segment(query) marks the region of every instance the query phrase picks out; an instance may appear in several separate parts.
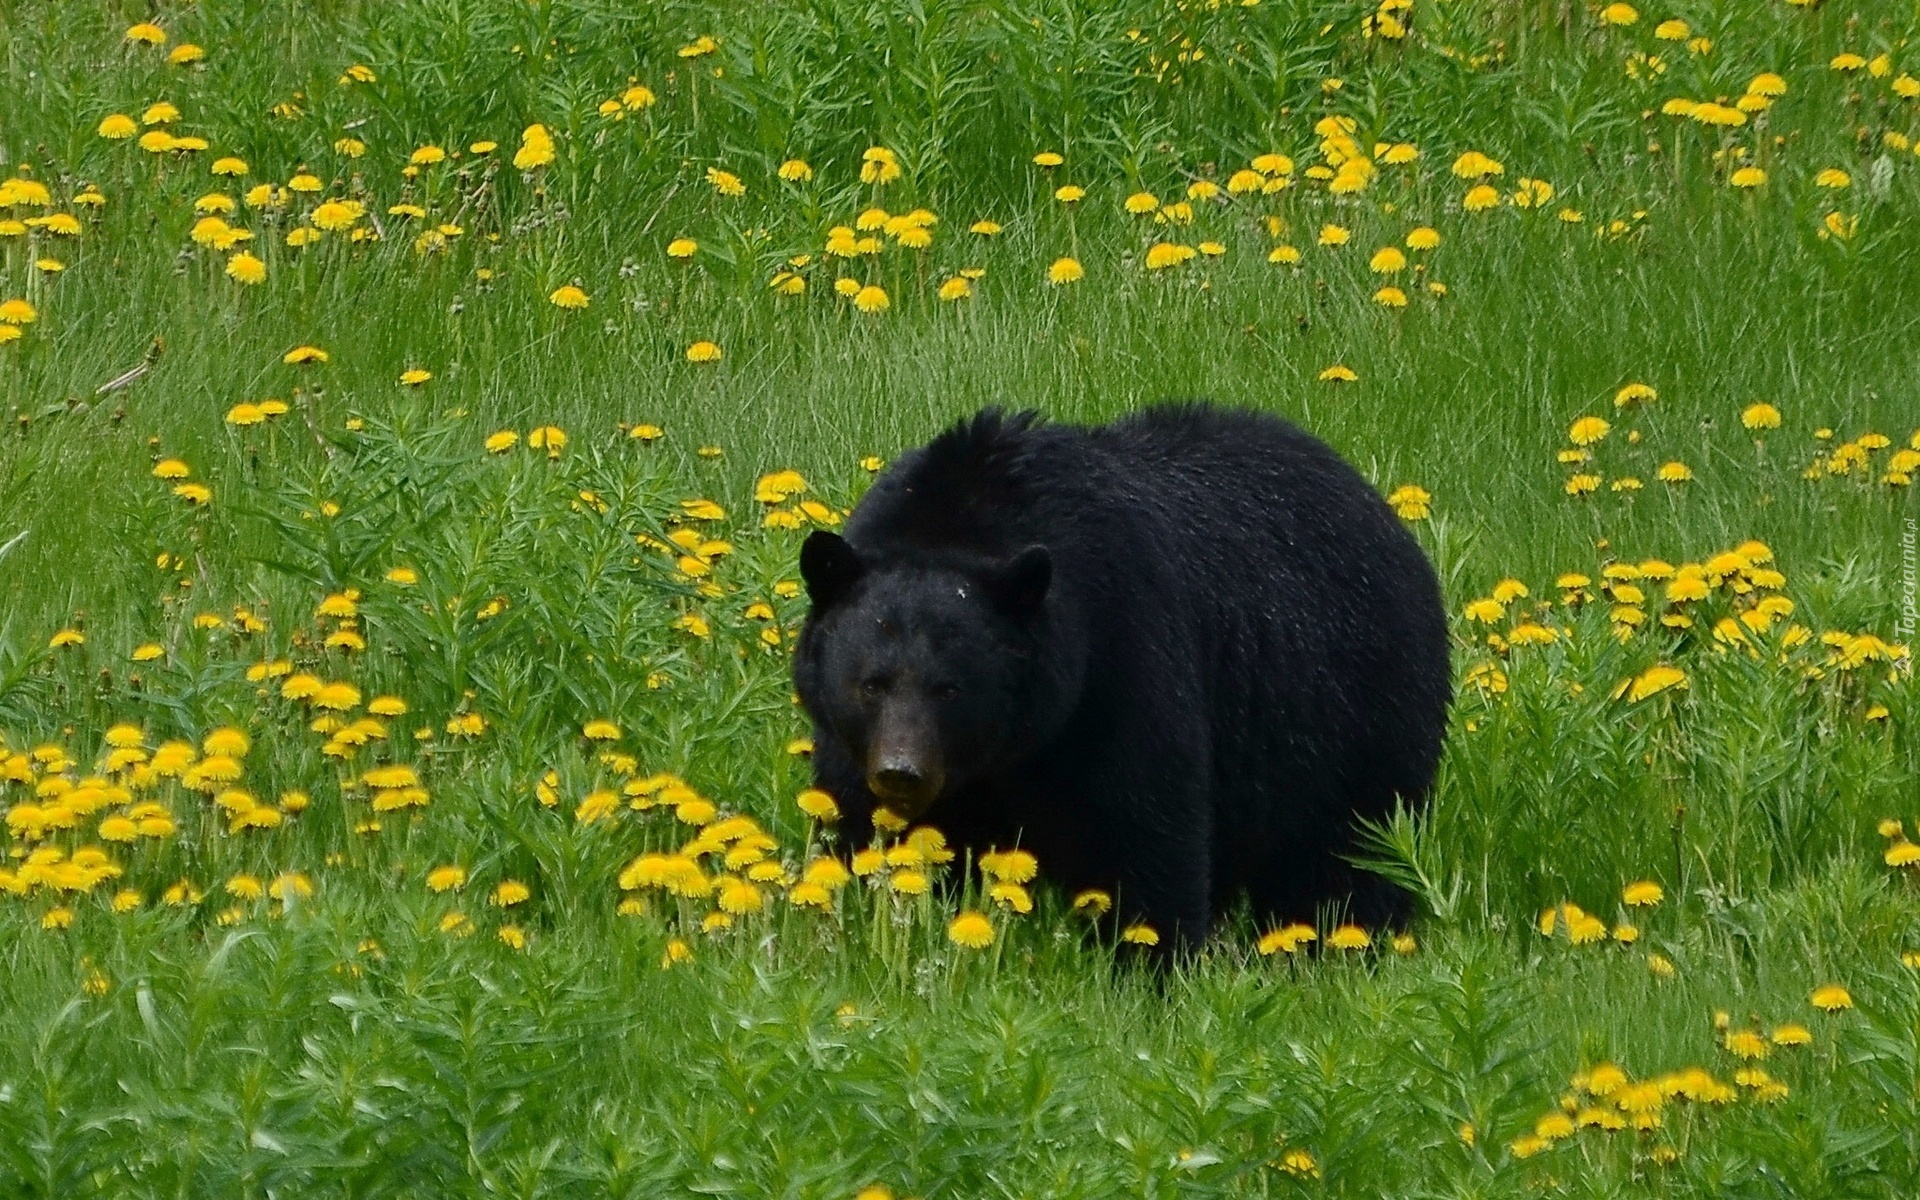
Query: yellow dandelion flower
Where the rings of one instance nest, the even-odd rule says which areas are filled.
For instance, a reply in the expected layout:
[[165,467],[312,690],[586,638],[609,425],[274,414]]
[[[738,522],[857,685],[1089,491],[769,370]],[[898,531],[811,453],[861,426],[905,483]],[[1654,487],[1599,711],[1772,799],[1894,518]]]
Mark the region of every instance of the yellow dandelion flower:
[[970,949],[980,949],[990,945],[994,937],[994,929],[990,918],[982,912],[969,910],[959,913],[949,924],[947,934],[950,941],[959,946]]
[[1631,907],[1651,907],[1659,905],[1664,900],[1664,889],[1656,882],[1648,880],[1641,880],[1629,884],[1623,889],[1622,902]]
[[1072,896],[1071,907],[1075,913],[1090,918],[1098,918],[1111,909],[1112,901],[1110,894],[1097,889],[1086,889]]
[[426,885],[430,891],[443,892],[461,889],[467,881],[467,873],[464,867],[450,864],[434,868],[426,876]]
[[1814,1006],[1830,1013],[1853,1007],[1853,1001],[1849,991],[1845,987],[1835,984],[1828,984],[1815,989],[1809,997],[1809,1002]]
[[555,157],[555,150],[550,135],[543,125],[537,123],[527,127],[523,132],[521,143],[512,160],[514,167],[522,171],[529,171],[551,163]]
[[1334,930],[1329,936],[1326,943],[1329,948],[1341,950],[1356,950],[1369,948],[1372,943],[1371,938],[1367,932],[1359,926],[1351,924],[1343,924]]

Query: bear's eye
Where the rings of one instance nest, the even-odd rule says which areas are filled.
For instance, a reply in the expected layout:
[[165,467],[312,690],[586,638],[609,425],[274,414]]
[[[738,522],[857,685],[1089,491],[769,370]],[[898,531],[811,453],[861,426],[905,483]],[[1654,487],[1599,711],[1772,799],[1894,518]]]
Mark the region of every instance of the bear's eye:
[[886,679],[881,676],[870,676],[861,680],[859,684],[859,690],[863,696],[870,698],[878,697],[886,691]]
[[959,695],[961,689],[958,684],[945,682],[932,685],[929,690],[934,699],[944,700],[951,699]]

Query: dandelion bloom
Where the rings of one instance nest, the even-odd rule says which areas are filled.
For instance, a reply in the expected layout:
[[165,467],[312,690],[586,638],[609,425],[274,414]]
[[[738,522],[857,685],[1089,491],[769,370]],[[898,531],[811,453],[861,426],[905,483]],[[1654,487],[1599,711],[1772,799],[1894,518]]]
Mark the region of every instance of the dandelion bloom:
[[1835,984],[1828,984],[1815,989],[1809,997],[1810,1004],[1830,1013],[1853,1007],[1854,1002],[1849,992],[1845,987]]
[[1342,364],[1334,364],[1322,370],[1317,377],[1321,382],[1330,382],[1349,383],[1358,381],[1358,375],[1350,368]]
[[1812,1038],[1810,1031],[1802,1025],[1790,1023],[1781,1025],[1772,1031],[1769,1038],[1776,1046],[1789,1047],[1811,1044]]
[[1648,907],[1660,905],[1664,897],[1664,890],[1658,882],[1642,880],[1631,883],[1623,889],[1622,900],[1626,905],[1634,907]]
[[263,282],[267,276],[266,264],[252,253],[242,252],[231,257],[225,267],[225,274],[239,283],[251,286]]
[[870,284],[860,288],[853,296],[853,304],[859,311],[870,314],[882,312],[890,307],[890,300],[885,290],[877,285]]
[[467,880],[467,872],[463,867],[449,864],[438,867],[429,872],[426,878],[426,885],[431,891],[442,892],[462,888]]
[[1317,239],[1319,245],[1325,247],[1344,245],[1350,240],[1351,234],[1347,228],[1337,224],[1329,223],[1321,227]]
[[1403,520],[1414,521],[1427,519],[1430,515],[1431,494],[1425,489],[1413,484],[1403,484],[1388,495],[1387,502]]
[[965,277],[956,276],[944,281],[938,290],[938,298],[943,301],[955,301],[971,297],[973,293],[972,285]]
[[805,182],[811,180],[813,176],[813,169],[805,160],[795,158],[784,161],[778,169],[777,173],[779,178],[787,182]]
[[1405,292],[1397,287],[1388,286],[1378,289],[1373,295],[1373,300],[1384,307],[1397,308],[1405,308],[1408,303],[1408,298]]
[[1120,935],[1122,941],[1131,944],[1147,946],[1159,945],[1160,936],[1151,925],[1143,923],[1135,923],[1126,927]]
[[1092,918],[1104,915],[1111,907],[1112,901],[1109,893],[1096,889],[1087,889],[1076,894],[1071,901],[1071,907],[1076,914]]
[[619,726],[610,720],[597,719],[585,722],[582,735],[586,740],[603,741],[619,740],[622,732]]
[[1601,10],[1600,19],[1606,24],[1614,26],[1628,26],[1638,22],[1639,12],[1628,3],[1616,2],[1608,5]]
[[97,129],[98,136],[112,140],[124,140],[132,137],[138,132],[138,126],[132,118],[124,114],[116,113],[108,116],[101,121]]
[[1577,446],[1588,446],[1596,443],[1605,438],[1611,430],[1611,426],[1605,419],[1595,416],[1586,416],[1574,421],[1569,432],[1569,439]]
[[1352,924],[1342,924],[1329,935],[1326,943],[1328,947],[1341,950],[1350,950],[1365,949],[1371,946],[1371,938],[1364,929]]
[[749,881],[738,879],[728,879],[722,883],[717,901],[721,912],[731,915],[747,915],[761,911],[765,903],[765,896],[761,889]]
[[1129,214],[1138,215],[1150,214],[1159,208],[1159,200],[1152,193],[1143,191],[1134,193],[1128,196],[1123,203],[1124,210]]
[[283,363],[291,365],[300,365],[312,363],[327,363],[330,359],[330,354],[324,349],[309,345],[300,345],[283,354]]
[[839,819],[840,811],[833,797],[828,793],[819,789],[806,789],[797,796],[796,803],[803,813],[816,820],[831,824]]
[[1063,156],[1057,152],[1045,151],[1034,155],[1032,161],[1037,165],[1047,168],[1057,167],[1064,164],[1065,160]]
[[1376,273],[1389,274],[1399,272],[1407,266],[1406,256],[1399,248],[1390,246],[1377,250],[1368,263],[1370,270]]
[[1736,188],[1749,189],[1757,188],[1765,184],[1767,180],[1767,174],[1762,168],[1747,166],[1734,170],[1729,179],[1730,184]]
[[1744,427],[1753,431],[1775,429],[1779,427],[1782,419],[1779,411],[1775,406],[1765,403],[1756,403],[1745,408],[1741,414],[1741,420]]
[[666,254],[670,257],[678,259],[689,259],[698,251],[698,242],[692,238],[680,237],[670,241],[666,248]]
[[1262,936],[1256,944],[1257,951],[1265,957],[1276,953],[1295,954],[1306,944],[1317,940],[1317,933],[1311,926],[1295,923],[1272,930]]
[[1009,851],[989,851],[979,856],[978,867],[982,873],[1000,882],[1022,884],[1032,881],[1037,875],[1038,864],[1035,856],[1030,852],[1018,849]]
[[1191,259],[1196,253],[1193,248],[1182,244],[1159,242],[1148,248],[1144,261],[1144,265],[1148,271],[1161,270],[1176,266]]
[[1491,185],[1481,184],[1470,189],[1463,199],[1462,204],[1463,209],[1468,212],[1484,212],[1498,206],[1499,194]]
[[314,226],[329,232],[343,232],[351,228],[364,213],[363,205],[353,201],[329,200],[318,205],[313,211],[310,218]]
[[720,346],[712,341],[703,340],[691,344],[684,354],[688,362],[699,364],[720,362],[724,354]]
[[869,185],[890,183],[901,177],[902,170],[893,151],[885,147],[875,146],[863,151],[860,175],[861,182]]
[[1667,690],[1688,687],[1688,678],[1679,669],[1666,664],[1657,664],[1648,668],[1617,689],[1617,694],[1624,694],[1629,702],[1637,703]]
[[1083,278],[1085,274],[1084,268],[1075,258],[1063,257],[1053,262],[1048,271],[1048,279],[1051,284],[1062,285],[1075,282]]
[[1615,407],[1623,409],[1640,403],[1651,402],[1657,399],[1658,394],[1656,390],[1647,384],[1638,382],[1630,382],[1617,390],[1614,397]]
[[957,915],[949,925],[947,933],[950,940],[957,945],[970,949],[979,949],[988,946],[994,939],[994,929],[990,918],[981,912],[968,910]]
[[535,123],[523,130],[522,141],[512,160],[514,167],[522,171],[529,171],[548,164],[554,160],[555,153],[551,137],[543,125]]
[[553,305],[565,309],[583,309],[589,305],[589,296],[577,285],[567,284],[556,289],[547,297]]

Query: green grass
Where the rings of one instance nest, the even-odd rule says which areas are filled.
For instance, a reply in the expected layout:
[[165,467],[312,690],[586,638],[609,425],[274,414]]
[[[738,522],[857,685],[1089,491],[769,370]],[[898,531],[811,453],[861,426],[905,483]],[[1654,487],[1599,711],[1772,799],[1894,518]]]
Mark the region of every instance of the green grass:
[[[1920,819],[1911,655],[1842,664],[1821,634],[1901,642],[1902,536],[1920,506],[1889,474],[1920,422],[1920,156],[1920,103],[1898,95],[1917,18],[1876,5],[1692,2],[1613,28],[1582,7],[1418,0],[1405,41],[1363,38],[1364,4],[948,3],[276,5],[206,0],[157,19],[207,57],[184,68],[122,36],[146,11],[84,1],[0,13],[0,154],[52,196],[83,231],[0,236],[0,299],[27,298],[38,315],[0,357],[0,780],[9,822],[0,911],[0,1194],[848,1197],[878,1183],[902,1195],[1905,1196],[1920,1185],[1920,868],[1885,866],[1879,821]],[[802,531],[763,528],[755,481],[787,467],[842,511],[888,459],[985,403],[1092,421],[1185,396],[1281,412],[1330,440],[1382,489],[1427,488],[1432,515],[1411,523],[1444,575],[1463,687],[1431,812],[1379,832],[1377,863],[1422,896],[1416,949],[1262,956],[1245,920],[1164,979],[1118,965],[1042,880],[1032,916],[997,915],[994,945],[968,952],[945,936],[978,880],[913,900],[856,882],[822,915],[764,888],[765,910],[701,933],[715,901],[620,890],[623,867],[692,835],[667,809],[577,818],[590,793],[663,771],[767,830],[790,876],[817,850],[784,653],[805,601],[785,595]],[[131,721],[147,746],[245,728],[244,788],[269,806],[296,789],[312,802],[274,828],[235,830],[206,795],[163,777],[44,830],[31,817],[99,768],[107,728]],[[1551,1112],[1624,1113],[1569,1082],[1610,1061],[1638,1082],[1700,1066],[1737,1098],[1667,1100],[1658,1129],[1530,1137]],[[410,706],[346,760],[255,664],[277,661]],[[324,190],[232,214],[269,277],[245,288],[190,236],[198,196],[287,180],[304,164]],[[1607,563],[1703,563],[1754,538],[1772,552],[1690,602],[1644,580],[1646,626],[1619,638]],[[1276,195],[1199,201],[1190,227],[1125,214],[1121,200],[1143,187],[1167,202],[1270,151],[1296,159],[1295,184]],[[1359,146],[1410,141],[1421,156],[1345,198],[1308,179],[1323,115],[1351,117]],[[843,263],[821,256],[828,230],[873,205],[938,213],[932,245]],[[168,99],[206,153],[156,155],[94,133],[102,118]],[[1727,131],[1658,113],[1671,97],[1733,102],[1763,70],[1789,83],[1772,108]],[[1765,1099],[1716,1025],[1805,1025],[1813,1038],[1759,1063],[1787,1092]],[[284,244],[322,198],[359,197],[379,240]],[[104,846],[119,876],[33,883],[36,850]],[[653,541],[685,528],[732,543],[700,590]],[[1503,162],[1496,210],[1469,214],[1450,163],[1471,148]],[[376,815],[364,773],[412,763],[430,803]],[[100,823],[147,799],[172,813],[172,835],[114,842]],[[1542,909],[1570,902],[1637,941],[1539,934]],[[1368,260],[1424,223],[1444,240],[1389,281]],[[1769,594],[1794,607],[1741,646],[1712,631]],[[485,453],[489,433],[561,427],[565,451]],[[530,122],[552,130],[558,158],[528,173],[507,163]],[[1555,460],[1582,415],[1613,423],[1583,467]],[[1225,253],[1150,273],[1148,245],[1207,240]],[[150,472],[172,456],[214,491],[193,508]],[[885,287],[891,307],[863,315],[831,290],[838,275]],[[1507,578],[1531,590],[1487,625],[1465,611]],[[1612,693],[1662,663],[1687,683],[1636,701]],[[228,424],[230,407],[275,396],[291,411],[256,427]],[[634,79],[658,102],[617,121],[596,112]],[[860,185],[862,151],[893,148],[904,177]],[[1488,647],[1529,619],[1558,631],[1552,645]],[[1672,15],[1714,42],[1705,54],[1653,34]],[[777,297],[767,281],[803,253],[806,296]],[[1525,176],[1553,183],[1543,208],[1504,203]],[[313,892],[250,899],[236,875],[290,888],[296,872]],[[314,615],[324,595],[359,589],[352,621]],[[408,153],[431,142],[458,156],[404,177]],[[970,300],[936,298],[961,268],[985,269]],[[1840,52],[1890,56],[1886,71],[1829,69]],[[1622,886],[1659,881],[1658,908],[1625,909]],[[1827,1015],[1808,996],[1842,983],[1856,1006]],[[1047,264],[1072,255],[1087,278],[1049,287]],[[462,229],[433,254],[413,240],[439,220]],[[1728,186],[1736,160],[1766,167],[1763,188]],[[1614,392],[1637,380],[1659,399],[1617,411]],[[747,197],[716,195],[707,168],[738,174]],[[1591,576],[1586,603],[1562,601],[1562,573]],[[1779,429],[1742,426],[1755,402],[1778,406]],[[599,717],[621,726],[612,748],[580,736]],[[222,154],[248,160],[244,181],[207,173]],[[547,302],[567,282],[592,298],[577,312]],[[511,909],[488,899],[504,879],[532,892]],[[1851,444],[1865,464],[1805,475]],[[324,365],[281,362],[300,343],[328,349]],[[466,883],[434,892],[428,872],[451,863]],[[791,156],[813,164],[807,184],[775,177]],[[717,501],[723,521],[689,520],[690,498]],[[1566,494],[1576,469],[1603,477],[1594,495]],[[364,652],[321,645],[350,624]],[[44,745],[72,761],[23,766]]]

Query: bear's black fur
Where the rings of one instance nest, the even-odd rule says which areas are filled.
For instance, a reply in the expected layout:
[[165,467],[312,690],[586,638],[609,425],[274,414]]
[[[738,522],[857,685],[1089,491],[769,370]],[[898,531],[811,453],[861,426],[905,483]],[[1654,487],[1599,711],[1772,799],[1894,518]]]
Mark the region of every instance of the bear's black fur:
[[812,608],[796,649],[795,688],[814,721],[816,782],[840,802],[844,838],[864,845],[877,803],[939,827],[957,846],[1031,849],[1044,876],[1067,887],[1112,889],[1122,920],[1146,920],[1174,945],[1195,945],[1243,889],[1262,918],[1311,920],[1328,900],[1369,924],[1400,916],[1406,899],[1383,880],[1349,866],[1355,821],[1421,802],[1435,774],[1451,694],[1447,633],[1437,578],[1419,546],[1372,487],[1323,443],[1280,419],[1195,405],[1156,408],[1101,427],[1078,428],[988,409],[898,460],[859,503],[840,536],[816,531],[801,552]]

